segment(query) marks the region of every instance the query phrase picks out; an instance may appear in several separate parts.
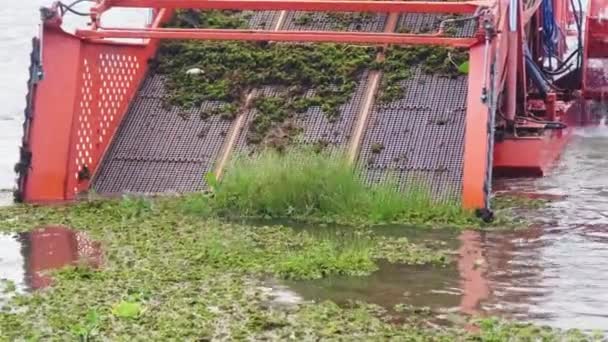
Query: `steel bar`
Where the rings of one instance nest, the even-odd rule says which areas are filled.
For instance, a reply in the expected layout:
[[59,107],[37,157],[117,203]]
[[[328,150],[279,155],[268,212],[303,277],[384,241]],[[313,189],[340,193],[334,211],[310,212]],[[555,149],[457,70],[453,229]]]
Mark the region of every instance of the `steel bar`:
[[455,13],[460,14],[473,13],[481,6],[489,7],[493,1],[467,1],[463,2],[431,1],[384,1],[362,0],[237,0],[105,0],[96,6],[98,14],[112,7],[167,8],[218,9],[247,10],[281,10],[304,11],[328,11],[351,12],[396,12],[419,13]]
[[97,30],[77,30],[76,35],[82,38],[94,39],[107,38],[135,38],[217,40],[267,41],[317,42],[355,43],[366,44],[440,45],[458,47],[470,47],[479,41],[478,37],[459,38],[436,35],[359,32],[308,31],[280,31],[258,30],[210,29],[130,29],[106,28]]

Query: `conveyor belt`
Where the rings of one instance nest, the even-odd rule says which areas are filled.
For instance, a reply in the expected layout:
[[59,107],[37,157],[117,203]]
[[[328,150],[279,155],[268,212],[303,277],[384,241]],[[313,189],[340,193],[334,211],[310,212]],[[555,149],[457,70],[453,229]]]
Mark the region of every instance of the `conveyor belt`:
[[425,75],[418,69],[411,78],[403,82],[404,96],[400,99],[387,104],[376,104],[371,114],[359,157],[359,163],[366,174],[370,183],[385,180],[389,177],[397,181],[402,189],[412,185],[426,187],[436,199],[448,199],[459,200],[462,186],[464,142],[467,90],[467,77],[450,78],[434,75]]
[[197,191],[204,188],[203,175],[210,170],[222,147],[224,139],[231,125],[231,121],[215,116],[204,120],[200,118],[202,114],[219,106],[218,102],[206,102],[199,108],[186,110],[175,107],[167,108],[162,104],[165,93],[163,76],[150,75],[146,80],[120,126],[97,174],[93,183],[93,189],[99,193],[121,193],[125,192],[144,193]]
[[[201,107],[187,110],[175,107],[165,108],[162,98],[166,95],[163,76],[149,74],[123,121],[93,181],[92,189],[101,194],[130,192],[141,193],[184,192],[198,191],[205,188],[204,175],[214,167],[233,121],[213,117],[203,120],[201,114],[222,104],[215,102],[206,102]],[[417,73],[404,83],[405,94],[403,98],[388,104],[376,104],[371,110],[359,157],[359,164],[368,171],[369,182],[379,181],[391,173],[404,185],[409,182],[428,182],[433,193],[440,198],[456,198],[460,196],[462,179],[465,109],[467,90],[467,77],[453,79]],[[334,121],[328,120],[319,108],[310,108],[307,113],[294,117],[295,123],[301,128],[304,141],[310,143],[322,142],[345,148],[349,142],[357,117],[360,113],[369,77],[366,71],[361,77],[359,84],[350,101],[341,107],[341,115]],[[301,11],[286,14],[280,28],[290,29],[383,31],[387,20],[387,15],[367,16],[353,26],[336,28],[323,13],[295,24],[302,15],[310,15]],[[439,21],[425,14],[409,14],[399,17],[398,27],[413,31],[430,26],[437,29]],[[256,113],[253,109],[247,112],[245,124],[237,134],[234,152],[247,150],[246,134]],[[253,27],[268,27],[269,23],[276,25],[280,13],[274,12],[257,13],[249,19]],[[475,24],[464,23],[457,31],[458,36],[472,35],[475,30]],[[271,95],[281,90],[268,86],[256,92]],[[383,150],[375,151],[379,143]]]

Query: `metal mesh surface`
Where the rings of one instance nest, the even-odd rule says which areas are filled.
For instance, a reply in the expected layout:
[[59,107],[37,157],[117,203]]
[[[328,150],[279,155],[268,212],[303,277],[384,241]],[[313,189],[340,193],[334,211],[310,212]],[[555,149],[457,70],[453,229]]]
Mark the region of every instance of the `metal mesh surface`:
[[380,32],[384,30],[385,25],[388,15],[375,13],[371,14],[351,13],[335,13],[331,14],[320,12],[296,11],[286,12],[285,20],[281,28],[283,30],[314,30],[327,31],[331,30],[340,31],[353,31]]
[[[407,13],[399,16],[396,28],[396,32],[419,33],[417,34],[430,33],[436,33],[440,28],[441,22],[447,19],[458,19],[467,18],[464,16],[455,16],[420,13]],[[456,37],[470,37],[474,36],[478,28],[478,20],[476,19],[460,21],[447,24],[445,26],[453,29],[451,36]]]
[[274,28],[279,17],[281,11],[244,11],[244,15],[247,19],[249,28],[254,29],[262,29],[269,30]]
[[[201,114],[222,104],[215,102],[204,103],[200,108],[184,109],[175,107],[167,108],[162,104],[165,93],[163,76],[149,75],[130,107],[94,179],[92,188],[99,193],[121,193],[125,192],[146,193],[198,191],[206,187],[202,176],[211,169],[220,153],[232,122],[217,117],[201,120]],[[465,111],[467,92],[467,80],[465,76],[455,79],[425,75],[418,70],[413,77],[404,82],[405,93],[402,99],[386,105],[376,105],[372,110],[358,161],[366,172],[368,182],[378,182],[393,173],[402,188],[413,182],[427,184],[436,198],[460,198],[462,177]],[[363,101],[368,75],[364,72],[350,101],[341,107],[340,116],[331,122],[318,107],[309,108],[308,112],[295,117],[296,125],[302,129],[302,138],[306,143],[326,142],[332,147],[346,147]],[[376,15],[342,28],[336,27],[335,19],[322,14],[315,15],[306,25],[297,25],[296,20],[305,12],[288,12],[281,29],[298,30],[341,30],[383,31],[387,15]],[[255,108],[246,112],[246,121],[238,134],[234,152],[245,152],[251,149],[247,145],[247,133],[256,114]],[[249,18],[251,27],[269,29],[277,23],[278,12],[257,12]],[[438,25],[436,14],[433,19],[424,14],[407,14],[400,17],[399,24],[413,31],[431,20]],[[274,86],[257,90],[257,96],[281,95],[281,91]],[[472,35],[475,30],[471,28],[457,32],[461,36]],[[382,150],[376,151],[381,144]]]
[[398,181],[401,191],[411,185],[425,186],[437,200],[448,199],[459,200],[461,195],[467,91],[468,81],[467,77],[450,78],[434,75],[426,75],[418,69],[410,79],[402,82],[405,92],[402,98],[387,104],[378,104],[373,108],[360,152],[359,162],[369,183],[384,181],[389,177]]
[[361,107],[364,100],[368,77],[368,72],[364,72],[361,76],[357,86],[350,100],[340,108],[340,116],[330,121],[327,116],[320,107],[310,107],[307,112],[300,115],[295,119],[299,126],[303,129],[302,136],[303,142],[311,144],[319,143],[331,147],[344,147],[348,142]]
[[[330,120],[320,107],[311,107],[304,113],[296,115],[293,119],[295,126],[302,131],[298,136],[300,142],[307,144],[319,144],[329,149],[344,148],[348,142],[361,107],[364,100],[368,77],[368,72],[364,71],[360,76],[357,87],[353,93],[349,101],[340,107],[340,115],[332,120]],[[238,153],[244,153],[252,151],[252,147],[247,145],[247,135],[251,124],[258,112],[254,109],[250,109],[247,114],[246,123],[239,134],[235,148]],[[256,97],[265,96],[280,96],[284,93],[278,87],[264,87],[256,92]],[[305,95],[310,96],[314,96],[314,91],[310,91]]]
[[168,108],[163,105],[164,87],[164,77],[159,75],[152,75],[147,77],[141,89],[125,117],[93,182],[93,189],[99,193],[121,193],[126,192],[141,193],[184,192],[202,190],[205,186],[203,177],[211,168],[222,147],[223,142],[232,122],[217,117],[201,120],[201,114],[219,106],[220,102],[207,102],[198,108],[184,109],[173,107]]

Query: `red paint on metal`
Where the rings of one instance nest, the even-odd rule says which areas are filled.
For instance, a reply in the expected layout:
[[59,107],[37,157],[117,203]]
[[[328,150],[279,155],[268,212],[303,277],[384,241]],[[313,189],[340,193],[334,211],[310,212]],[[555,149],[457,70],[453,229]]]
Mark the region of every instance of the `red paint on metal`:
[[114,0],[102,2],[94,12],[99,13],[113,7],[175,8],[212,9],[255,10],[279,10],[302,11],[327,11],[350,12],[396,12],[419,13],[455,13],[462,14],[473,13],[481,6],[489,7],[492,3],[491,1],[468,1],[464,2],[426,1],[383,1],[361,0],[292,0],[288,1],[280,0]]
[[552,121],[556,120],[557,114],[556,102],[557,100],[557,94],[553,92],[547,94],[546,105],[545,107],[547,120]]
[[79,40],[55,29],[49,29],[45,28],[42,48],[43,54],[42,58],[44,65],[44,79],[37,84],[34,102],[34,111],[29,132],[29,142],[32,155],[31,163],[24,191],[24,198],[28,201],[53,201],[65,199],[65,188],[67,181],[67,170],[69,162],[73,107],[78,95],[78,88],[77,71],[81,63],[80,54],[80,44]]
[[498,177],[506,176],[513,177],[540,177],[545,175],[552,167],[563,151],[566,145],[572,137],[573,127],[583,113],[577,112],[580,106],[568,105],[558,102],[556,105],[556,120],[565,124],[569,125],[569,127],[561,130],[546,130],[541,136],[535,137],[512,137],[496,143],[494,151],[494,175]]
[[507,139],[501,142],[496,143],[494,153],[494,174],[498,177],[506,176],[513,177],[539,177],[544,176],[561,154],[571,135],[567,132],[557,131],[551,131],[539,138],[519,138]]
[[443,45],[457,47],[469,47],[478,42],[479,38],[457,38],[435,35],[398,34],[392,33],[358,32],[305,31],[281,31],[259,30],[213,29],[127,29],[110,28],[98,30],[77,30],[76,35],[85,38],[99,39],[104,38],[141,38],[174,39],[226,40],[267,41],[316,42],[354,43],[363,44],[396,44],[419,45]]
[[585,23],[585,36],[583,66],[583,92],[587,98],[594,98],[601,99],[604,95],[608,84],[591,84],[589,68],[589,60],[593,58],[602,59],[608,59],[608,0],[591,0],[588,2],[587,13]]
[[[145,44],[96,42],[86,41],[64,32],[54,25],[44,25],[42,42],[44,78],[36,85],[33,116],[28,134],[32,158],[23,195],[25,202],[54,202],[74,199],[79,192],[87,190],[92,176],[142,79],[147,70],[147,61],[156,51],[157,41],[149,41]],[[171,15],[169,11],[161,10],[153,25],[157,26]]]
[[488,136],[488,123],[489,113],[488,108],[482,101],[481,97],[484,86],[484,79],[486,79],[483,68],[485,58],[483,45],[474,46],[469,52],[470,62],[468,93],[466,119],[464,158],[463,183],[462,198],[464,207],[470,209],[484,208],[485,204],[485,197],[484,184],[486,179],[489,155]]

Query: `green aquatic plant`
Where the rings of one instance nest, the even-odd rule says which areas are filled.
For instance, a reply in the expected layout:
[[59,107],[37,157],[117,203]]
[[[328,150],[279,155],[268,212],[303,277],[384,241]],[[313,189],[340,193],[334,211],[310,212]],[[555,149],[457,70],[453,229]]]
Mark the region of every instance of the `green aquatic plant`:
[[[378,237],[369,234],[347,239],[340,236],[319,236],[281,226],[252,226],[225,223],[212,218],[202,218],[184,210],[185,197],[153,199],[129,198],[114,200],[85,202],[67,206],[45,207],[20,206],[0,209],[0,231],[20,231],[50,224],[60,224],[80,228],[103,246],[104,266],[98,269],[81,266],[69,267],[51,273],[54,280],[51,288],[31,294],[15,294],[0,311],[0,340],[35,338],[39,340],[86,340],[92,338],[120,340],[134,335],[154,340],[169,339],[217,338],[227,323],[227,336],[240,336],[240,331],[249,334],[261,333],[258,323],[267,319],[266,298],[259,289],[263,284],[259,279],[268,276],[292,279],[306,279],[338,275],[364,275],[374,270],[376,257],[382,254]],[[411,243],[399,246],[404,251],[415,246]],[[425,254],[440,253],[430,250],[419,250]]]
[[[251,107],[256,110],[256,115],[249,129],[248,143],[259,144],[269,139],[269,133],[297,114],[305,113],[310,108],[318,106],[331,121],[340,116],[340,107],[349,101],[365,69],[379,69],[384,72],[380,100],[386,102],[394,100],[403,95],[402,81],[410,77],[413,69],[419,65],[426,73],[454,76],[465,54],[461,51],[437,47],[389,47],[384,61],[376,61],[377,49],[373,47],[333,44],[290,44],[226,42],[166,41],[161,44],[158,56],[152,63],[153,71],[166,76],[167,100],[169,104],[184,107],[196,107],[207,101],[219,101],[223,104],[202,115],[206,117],[217,115],[229,120],[234,119],[239,113]],[[179,11],[169,25],[178,27],[245,28],[249,17],[246,12],[226,11],[190,11]],[[323,15],[342,26],[369,20],[371,14],[359,13],[328,13]],[[274,89],[275,95],[265,95],[260,90],[251,104],[247,102],[250,93],[269,87]],[[304,14],[299,17],[305,25],[312,19],[310,15]]]
[[499,194],[492,197],[491,205],[493,209],[499,210],[522,209],[540,209],[546,207],[551,201],[547,199],[539,198],[534,198],[528,197],[524,195],[505,195]]
[[89,310],[86,315],[83,321],[73,325],[71,331],[73,335],[77,336],[79,341],[84,342],[88,342],[94,340],[94,339],[98,333],[98,329],[100,322],[100,314],[95,310]]
[[15,292],[17,288],[15,282],[7,279],[0,279],[0,289],[1,289],[0,293],[8,294],[11,293]]
[[144,311],[140,303],[127,301],[121,301],[113,306],[111,311],[113,315],[119,318],[133,319],[139,317],[142,312]]
[[[39,226],[62,224],[80,229],[103,246],[104,264],[101,268],[68,267],[51,273],[54,279],[51,288],[31,293],[18,293],[8,299],[0,310],[0,341],[33,340],[40,341],[143,340],[161,341],[170,340],[341,340],[345,339],[415,341],[502,341],[506,339],[529,341],[539,338],[550,341],[585,336],[575,332],[566,332],[486,319],[478,323],[479,332],[467,332],[459,327],[437,329],[423,324],[426,316],[408,312],[407,323],[400,323],[379,307],[359,302],[341,306],[331,302],[297,303],[292,307],[274,305],[272,293],[263,279],[270,275],[293,279],[307,279],[333,275],[358,275],[370,273],[375,267],[375,259],[390,255],[401,257],[416,252],[417,256],[402,261],[417,263],[437,251],[426,249],[404,240],[385,240],[367,231],[350,236],[332,234],[321,235],[282,226],[256,226],[228,223],[184,211],[184,196],[151,199],[125,199],[83,202],[64,206],[42,207],[22,205],[0,209],[0,232],[25,231]],[[593,341],[588,337],[576,340]]]
[[366,184],[359,172],[353,169],[345,155],[340,152],[319,151],[313,148],[291,148],[285,153],[277,152],[271,149],[261,151],[252,155],[239,155],[232,160],[223,179],[216,187],[212,199],[200,199],[209,205],[198,205],[202,208],[210,207],[219,214],[229,216],[293,217],[324,218],[330,220],[377,223],[390,222],[401,222],[414,224],[437,225],[477,226],[479,223],[470,212],[465,211],[456,203],[443,203],[433,200],[423,188],[413,185],[401,193],[395,184],[389,181],[373,185]]
[[[374,49],[366,47],[330,44],[309,45],[244,43],[234,42],[173,42],[165,42],[161,47],[156,72],[167,75],[168,79],[166,84],[171,104],[188,107],[198,106],[205,101],[219,101],[229,104],[219,107],[207,115],[220,115],[228,120],[236,117],[238,111],[245,107],[247,95],[255,89],[274,86],[279,95],[273,96],[260,96],[253,101],[252,107],[257,110],[257,116],[250,129],[250,142],[260,143],[269,130],[297,113],[304,113],[309,108],[315,106],[321,107],[327,117],[334,118],[339,115],[339,108],[349,100],[364,69],[374,58]],[[200,73],[189,75],[186,71],[193,68],[199,68]]]
[[456,77],[462,74],[460,66],[468,59],[468,53],[463,49],[457,49],[441,47],[425,46],[414,47],[390,46],[385,53],[385,59],[378,63],[377,68],[383,71],[382,83],[379,92],[379,103],[386,103],[394,101],[402,97],[405,92],[403,81],[409,79],[417,69],[426,74],[437,75],[448,77]]

